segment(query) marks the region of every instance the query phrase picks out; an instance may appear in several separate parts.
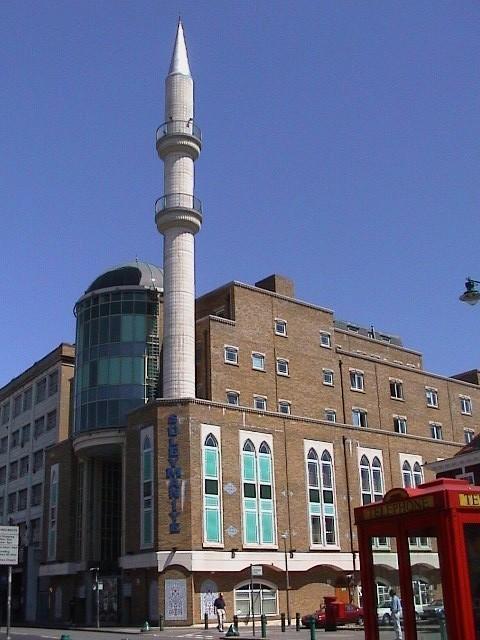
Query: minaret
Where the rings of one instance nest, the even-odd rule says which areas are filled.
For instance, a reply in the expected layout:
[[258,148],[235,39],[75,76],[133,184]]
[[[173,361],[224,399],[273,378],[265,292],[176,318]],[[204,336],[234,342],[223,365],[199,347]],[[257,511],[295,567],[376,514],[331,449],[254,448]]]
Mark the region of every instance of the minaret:
[[201,203],[194,195],[194,161],[198,158],[201,148],[201,132],[194,122],[193,80],[190,71],[182,24],[179,20],[171,64],[165,83],[165,122],[157,129],[156,146],[159,157],[164,163],[164,195],[157,200],[155,208],[157,229],[164,237],[164,323],[163,346],[163,398],[195,397],[195,345],[194,236],[199,230],[202,222]]

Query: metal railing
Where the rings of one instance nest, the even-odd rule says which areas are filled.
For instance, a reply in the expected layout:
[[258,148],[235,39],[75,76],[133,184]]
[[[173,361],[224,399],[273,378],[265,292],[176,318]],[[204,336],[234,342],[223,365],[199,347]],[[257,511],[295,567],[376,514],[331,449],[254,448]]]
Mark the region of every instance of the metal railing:
[[200,213],[202,212],[202,205],[200,199],[191,194],[179,193],[169,193],[158,198],[155,204],[155,212],[156,214],[167,209],[178,207],[183,207],[194,210]]
[[176,134],[186,134],[194,137],[201,141],[202,137],[200,128],[196,125],[192,119],[186,121],[182,120],[172,120],[165,122],[158,127],[156,133],[156,139],[157,141],[167,135]]

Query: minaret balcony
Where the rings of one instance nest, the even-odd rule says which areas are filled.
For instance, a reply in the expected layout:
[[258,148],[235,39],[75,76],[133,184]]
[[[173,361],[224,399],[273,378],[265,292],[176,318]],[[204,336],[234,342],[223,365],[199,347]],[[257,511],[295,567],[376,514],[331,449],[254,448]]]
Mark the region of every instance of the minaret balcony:
[[191,194],[181,193],[170,193],[158,198],[155,204],[155,219],[158,230],[162,233],[169,228],[174,227],[186,227],[191,233],[197,233],[201,226],[202,220],[202,204],[199,198]]
[[192,119],[187,120],[172,120],[165,122],[157,128],[156,135],[156,146],[158,154],[162,160],[169,152],[176,151],[184,151],[191,155],[194,160],[196,160],[201,150],[202,144],[202,136],[200,128],[196,125]]

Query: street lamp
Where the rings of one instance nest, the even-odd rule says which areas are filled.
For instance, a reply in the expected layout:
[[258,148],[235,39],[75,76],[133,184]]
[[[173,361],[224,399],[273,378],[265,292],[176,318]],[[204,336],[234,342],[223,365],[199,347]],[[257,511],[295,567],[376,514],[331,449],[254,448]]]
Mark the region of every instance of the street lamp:
[[480,282],[467,277],[465,284],[465,291],[460,297],[459,295],[459,300],[473,306],[480,301],[480,292],[476,287]]
[[289,532],[284,532],[281,536],[283,540],[284,544],[284,556],[285,564],[286,586],[286,595],[287,613],[287,617],[288,625],[291,625],[290,605],[289,592],[290,588],[289,575],[288,563],[287,544],[287,539],[289,536]]
[[99,613],[99,567],[91,567],[89,571],[94,572],[94,586],[96,593],[96,628],[98,629],[100,628]]

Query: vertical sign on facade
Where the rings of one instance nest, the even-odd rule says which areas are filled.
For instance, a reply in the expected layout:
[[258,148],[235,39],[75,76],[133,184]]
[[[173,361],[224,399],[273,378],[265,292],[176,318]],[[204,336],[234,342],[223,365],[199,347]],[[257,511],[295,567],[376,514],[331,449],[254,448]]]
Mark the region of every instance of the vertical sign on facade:
[[179,454],[177,438],[179,431],[178,418],[174,414],[168,417],[167,431],[168,435],[168,458],[169,466],[166,470],[166,477],[168,481],[168,496],[170,504],[170,510],[169,514],[170,520],[169,530],[171,534],[180,533],[180,524],[177,520],[179,513],[181,490],[181,480],[182,473],[181,468],[178,464],[179,458]]

